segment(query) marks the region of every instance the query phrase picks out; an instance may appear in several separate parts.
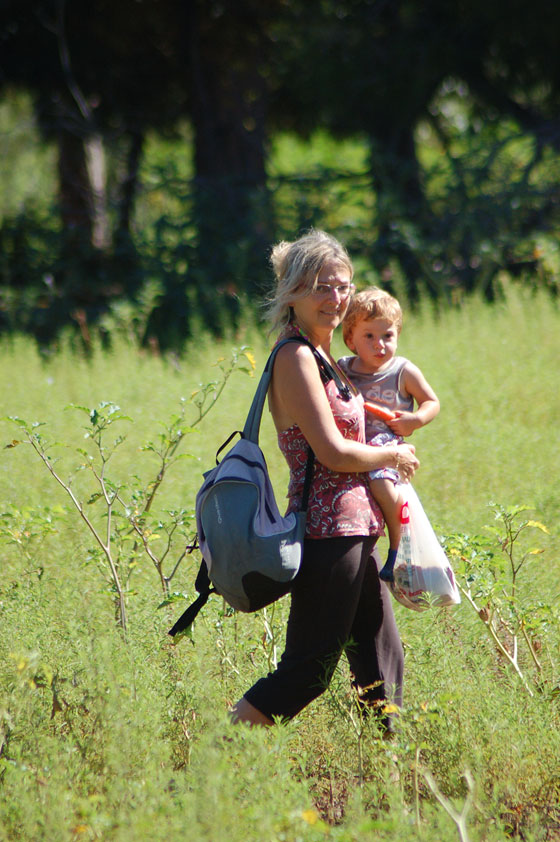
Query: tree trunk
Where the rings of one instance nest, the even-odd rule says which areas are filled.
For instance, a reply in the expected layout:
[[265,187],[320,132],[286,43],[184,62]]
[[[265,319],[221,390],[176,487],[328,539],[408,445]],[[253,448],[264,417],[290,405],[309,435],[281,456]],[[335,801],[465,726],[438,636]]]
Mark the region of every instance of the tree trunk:
[[90,189],[86,154],[82,138],[61,127],[57,134],[58,158],[59,196],[61,218],[67,238],[77,240],[83,243],[91,242],[93,227],[91,212]]
[[136,132],[131,135],[127,158],[127,162],[126,173],[121,186],[121,195],[117,233],[119,239],[127,240],[130,235],[130,226],[138,184],[138,179],[144,143],[144,135],[140,132]]
[[57,282],[69,307],[97,307],[107,294],[105,275],[105,269],[111,236],[107,212],[105,159],[102,141],[98,136],[92,136],[84,140],[78,132],[70,131],[61,123],[57,132],[60,213],[64,231],[61,243],[60,266]]
[[111,232],[108,214],[107,189],[107,180],[105,154],[102,138],[96,133],[87,137],[84,142],[86,163],[89,187],[89,197],[91,208],[92,229],[91,234],[91,243],[94,248],[104,252],[109,249],[111,242]]
[[[404,274],[407,294],[413,303],[420,298],[420,282],[423,274],[420,262],[411,244],[403,234],[401,223],[405,220],[415,226],[422,227],[427,209],[420,178],[420,170],[416,153],[412,126],[378,131],[374,137],[370,137],[372,175],[377,197],[378,258],[387,264],[393,258],[397,260]],[[387,273],[386,287],[392,291],[391,277]]]
[[265,82],[258,69],[262,62],[263,40],[257,22],[231,31],[234,21],[225,14],[218,20],[207,15],[204,3],[193,3],[189,31],[189,75],[192,116],[195,134],[195,212],[198,237],[194,276],[198,302],[210,327],[219,330],[222,317],[237,315],[239,294],[258,291],[266,262],[265,252],[269,243],[272,224],[265,170],[265,127],[266,97]]

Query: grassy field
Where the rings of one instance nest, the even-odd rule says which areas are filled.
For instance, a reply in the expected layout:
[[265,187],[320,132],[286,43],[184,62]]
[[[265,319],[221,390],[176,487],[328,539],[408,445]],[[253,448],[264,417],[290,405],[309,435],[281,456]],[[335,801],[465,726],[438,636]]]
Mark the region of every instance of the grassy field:
[[[126,636],[115,619],[115,583],[107,559],[64,490],[25,440],[25,427],[2,419],[0,542],[2,550],[0,666],[0,840],[200,840],[204,842],[352,840],[559,840],[560,832],[560,680],[558,483],[560,314],[549,298],[515,290],[493,307],[471,300],[460,309],[406,316],[399,351],[420,365],[442,400],[441,416],[413,437],[422,464],[414,485],[435,528],[447,541],[464,599],[457,608],[416,613],[395,605],[406,654],[405,703],[399,732],[391,743],[382,741],[373,724],[359,717],[343,662],[330,689],[294,722],[265,731],[231,727],[226,710],[280,656],[287,600],[254,615],[234,615],[214,596],[198,619],[192,638],[172,646],[166,632],[186,604],[182,599],[160,608],[165,593],[153,560],[136,546],[123,510],[113,512],[111,544],[123,591],[127,622]],[[168,575],[193,529],[188,515],[203,471],[213,464],[215,451],[231,431],[242,426],[256,380],[234,370],[214,408],[190,433],[201,385],[219,378],[233,347],[250,346],[258,376],[266,358],[267,339],[253,327],[221,344],[202,337],[180,358],[152,356],[116,339],[112,353],[96,349],[88,359],[65,345],[46,358],[25,338],[6,339],[1,347],[0,388],[3,415],[38,422],[52,465],[74,494],[101,538],[107,534],[107,509],[96,495],[93,467],[99,464],[88,413],[70,406],[118,405],[127,417],[107,427],[104,456],[119,433],[126,436],[106,466],[106,475],[132,510],[159,472],[156,450],[170,440],[169,419],[185,408],[184,437],[177,453],[192,455],[169,466],[150,513],[148,547]],[[264,417],[261,438],[281,501],[287,478],[269,417]],[[169,584],[169,591],[192,597],[197,554],[185,557]],[[512,515],[514,524],[525,526],[513,544],[514,583],[503,518],[488,503],[531,508]],[[165,555],[170,516],[176,527]]]

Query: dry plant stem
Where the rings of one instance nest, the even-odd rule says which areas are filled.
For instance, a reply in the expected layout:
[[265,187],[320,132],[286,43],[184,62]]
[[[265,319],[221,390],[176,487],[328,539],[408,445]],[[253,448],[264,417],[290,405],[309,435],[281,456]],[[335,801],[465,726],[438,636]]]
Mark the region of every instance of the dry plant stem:
[[[148,514],[150,510],[156,495],[164,479],[167,468],[170,466],[172,458],[182,440],[183,436],[181,433],[167,448],[165,452],[162,456],[160,469],[156,478],[152,485],[152,489],[147,499],[142,513],[142,517]],[[154,563],[158,572],[164,593],[168,594],[168,588],[161,567],[161,563],[156,559],[148,548],[142,532],[135,520],[130,519],[133,526],[136,531],[141,537],[144,548],[151,559]],[[194,422],[193,426],[200,421],[201,416]],[[135,543],[133,553],[137,551],[137,544]]]
[[[148,540],[142,528],[134,516],[128,516],[129,522],[138,536],[146,553],[152,562],[157,572],[165,596],[169,596],[169,585],[186,555],[191,551],[192,547],[186,546],[179,556],[170,574],[166,576],[163,571],[163,564],[169,552],[171,543],[171,536],[175,530],[171,531],[168,536],[168,540],[166,548],[159,559],[153,552]],[[116,498],[126,512],[127,505],[117,493]]]
[[124,595],[118,572],[112,556],[110,539],[112,502],[108,496],[103,483],[102,475],[96,476],[101,486],[108,509],[106,541],[105,542],[85,513],[82,504],[77,498],[68,484],[57,474],[43,449],[38,444],[33,435],[28,435],[28,440],[31,445],[58,484],[64,489],[72,501],[80,516],[101,548],[108,562],[115,587],[117,592],[119,624],[126,635],[127,627],[126,609]]
[[[143,511],[143,514],[148,513],[150,509],[156,494],[164,478],[166,471],[170,464],[170,462],[183,438],[183,434],[180,433],[175,440],[170,443],[162,457],[161,466]],[[211,402],[206,407],[202,406],[198,406],[198,416],[190,426],[193,427],[200,423],[213,407],[221,395],[233,371],[233,367],[229,372],[224,372],[223,380],[217,389]]]
[[328,690],[331,698],[342,717],[347,716],[356,735],[356,742],[358,754],[358,785],[361,789],[364,783],[363,745],[365,725],[365,716],[357,704],[353,710],[350,708],[346,709],[340,702],[337,693],[333,691],[332,683],[328,683]]
[[517,638],[514,636],[514,655],[512,656],[504,646],[493,627],[492,620],[493,615],[486,619],[467,589],[459,585],[460,590],[478,615],[482,620],[499,651],[513,668],[530,696],[534,695],[530,687],[517,662]]
[[533,643],[531,641],[528,635],[524,624],[522,624],[522,633],[528,648],[533,661],[538,672],[540,675],[542,672],[542,665],[539,660],[534,649]]
[[416,746],[415,756],[414,777],[415,808],[415,812],[416,824],[419,829],[420,826],[420,820],[419,787],[418,776],[420,756],[420,747]]
[[265,633],[263,637],[263,646],[264,646],[267,659],[269,671],[275,670],[278,664],[277,647],[273,628],[274,612],[274,604],[271,609],[272,615],[269,621],[267,609],[263,607],[262,617]]
[[459,813],[449,799],[442,794],[433,777],[429,771],[423,771],[423,775],[428,786],[436,799],[455,823],[459,836],[460,842],[469,842],[466,824],[466,819],[469,811],[472,805],[474,794],[474,782],[470,772],[467,770],[462,774],[465,780],[468,788],[468,792],[462,809]]
[[143,531],[136,521],[131,519],[132,526],[140,538],[145,551],[155,567],[161,582],[162,590],[166,596],[168,592],[168,585],[162,569],[162,561],[159,560],[152,551],[146,538]]

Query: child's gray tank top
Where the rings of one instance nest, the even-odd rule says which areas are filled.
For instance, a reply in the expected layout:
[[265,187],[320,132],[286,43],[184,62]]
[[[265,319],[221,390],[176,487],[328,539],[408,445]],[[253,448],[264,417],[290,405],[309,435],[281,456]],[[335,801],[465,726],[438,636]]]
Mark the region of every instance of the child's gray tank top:
[[[348,378],[363,395],[364,400],[376,403],[391,411],[414,411],[414,400],[412,396],[401,391],[401,376],[404,366],[409,362],[406,358],[398,356],[394,357],[387,368],[381,372],[364,374],[353,370],[352,363],[357,357],[348,355],[337,362]],[[366,412],[366,437],[368,441],[380,432],[392,432],[388,426],[381,420]]]

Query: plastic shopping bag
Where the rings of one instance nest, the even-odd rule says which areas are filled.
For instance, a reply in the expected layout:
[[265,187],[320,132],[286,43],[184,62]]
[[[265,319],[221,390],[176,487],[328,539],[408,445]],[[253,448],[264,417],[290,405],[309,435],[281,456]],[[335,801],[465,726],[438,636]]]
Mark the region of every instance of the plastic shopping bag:
[[432,606],[442,607],[460,603],[461,599],[450,563],[433,530],[416,493],[410,484],[400,484],[400,489],[405,501],[401,510],[401,536],[397,558],[394,567],[394,581],[387,584],[397,601],[409,608],[420,611]]

